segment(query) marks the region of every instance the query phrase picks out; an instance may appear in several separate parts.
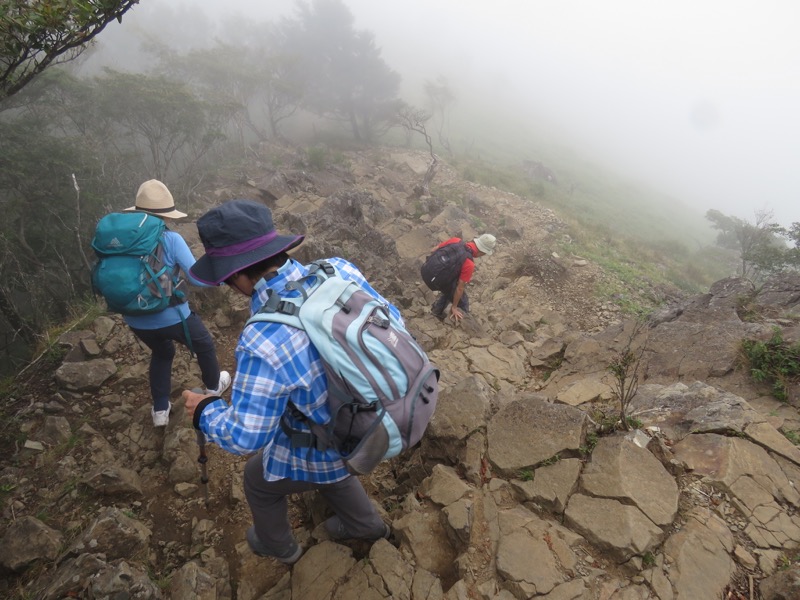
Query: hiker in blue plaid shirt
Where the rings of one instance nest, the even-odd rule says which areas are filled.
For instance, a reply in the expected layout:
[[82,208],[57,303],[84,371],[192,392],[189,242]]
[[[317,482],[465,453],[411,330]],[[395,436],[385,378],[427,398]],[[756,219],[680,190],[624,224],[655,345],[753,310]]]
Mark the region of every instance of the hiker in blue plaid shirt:
[[[323,524],[331,539],[361,538],[371,540],[388,537],[391,529],[382,520],[359,480],[350,474],[334,450],[292,446],[280,424],[290,401],[307,419],[324,425],[331,417],[327,404],[327,380],[320,357],[303,330],[279,323],[257,322],[246,326],[236,348],[237,368],[232,388],[230,405],[220,397],[184,391],[185,408],[195,427],[205,433],[209,441],[234,454],[256,454],[247,461],[244,472],[245,493],[253,516],[253,526],[248,529],[246,537],[251,550],[257,555],[273,557],[286,564],[294,564],[304,551],[296,542],[287,517],[287,495],[317,489],[336,513]],[[248,200],[233,200],[211,210],[198,220],[197,227],[206,252],[190,270],[194,279],[214,285],[222,283],[251,298],[251,314],[255,314],[266,302],[270,289],[283,293],[285,285],[306,275],[308,269],[286,253],[301,244],[305,236],[279,235],[275,230],[270,210],[262,204]],[[326,259],[347,279],[353,280],[371,295],[385,302],[399,320],[399,311],[376,292],[352,263],[340,258]],[[309,430],[303,420],[289,417],[293,429]]]

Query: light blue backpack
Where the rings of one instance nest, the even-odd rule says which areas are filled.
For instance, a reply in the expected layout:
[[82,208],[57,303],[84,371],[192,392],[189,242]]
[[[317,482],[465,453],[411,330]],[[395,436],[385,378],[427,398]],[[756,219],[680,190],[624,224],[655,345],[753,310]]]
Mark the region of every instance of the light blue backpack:
[[328,401],[332,417],[327,425],[312,424],[290,404],[291,415],[305,421],[312,433],[293,429],[284,414],[281,425],[295,447],[314,447],[320,450],[335,449],[352,474],[367,474],[381,461],[393,457],[419,442],[434,412],[438,396],[438,370],[402,324],[391,314],[386,305],[369,294],[356,283],[340,277],[332,265],[324,261],[311,263],[307,276],[286,286],[287,293],[296,290],[300,293],[288,296],[272,293],[263,308],[248,320],[248,324],[260,321],[282,323],[305,330],[322,359],[328,382]]

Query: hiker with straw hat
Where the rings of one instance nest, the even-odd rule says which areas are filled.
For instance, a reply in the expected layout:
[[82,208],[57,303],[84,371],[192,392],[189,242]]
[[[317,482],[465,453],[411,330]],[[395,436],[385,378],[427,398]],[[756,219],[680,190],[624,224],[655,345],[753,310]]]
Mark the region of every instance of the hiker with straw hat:
[[[134,334],[151,350],[149,373],[150,390],[153,404],[151,411],[154,427],[163,427],[167,425],[172,407],[170,400],[172,363],[175,355],[175,341],[185,346],[196,354],[206,392],[219,395],[229,387],[231,380],[229,372],[220,370],[213,340],[199,316],[192,312],[187,301],[167,308],[158,313],[145,315],[122,315]],[[146,213],[167,221],[188,216],[183,212],[176,210],[173,196],[163,182],[152,179],[141,184],[137,192],[135,205],[124,210]],[[190,269],[195,263],[195,258],[183,237],[176,232],[166,229],[161,240],[164,253],[163,262],[171,269],[177,265],[192,285],[209,286],[191,276]]]
[[[245,535],[251,551],[259,556],[272,557],[285,564],[294,564],[304,552],[294,537],[287,515],[287,496],[317,489],[336,513],[323,523],[330,539],[356,538],[376,540],[391,534],[357,477],[350,474],[335,449],[293,445],[291,436],[281,425],[284,416],[293,430],[309,431],[308,420],[324,425],[332,419],[327,401],[328,383],[320,355],[304,330],[282,323],[259,321],[246,325],[236,347],[237,366],[229,404],[217,396],[184,391],[185,408],[194,425],[222,449],[240,455],[253,454],[244,467],[244,489],[253,517],[253,524]],[[214,286],[222,281],[237,292],[250,298],[251,315],[257,313],[272,294],[282,294],[309,272],[308,267],[287,254],[304,241],[304,235],[281,235],[275,229],[270,209],[256,201],[236,199],[212,209],[196,222],[206,252],[190,270],[194,278]],[[326,259],[342,278],[354,281],[366,292],[383,303],[401,321],[400,312],[371,287],[356,266],[341,258]]]

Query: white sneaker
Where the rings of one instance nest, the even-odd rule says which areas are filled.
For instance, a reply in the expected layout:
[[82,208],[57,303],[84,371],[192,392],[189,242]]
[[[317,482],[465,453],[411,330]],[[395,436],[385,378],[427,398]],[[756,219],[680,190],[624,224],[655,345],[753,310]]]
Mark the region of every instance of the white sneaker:
[[151,408],[151,413],[154,427],[164,427],[168,424],[169,420],[169,416],[172,408],[172,404],[170,401],[168,409],[160,411],[156,411]]
[[220,396],[227,390],[230,385],[232,380],[230,374],[226,371],[220,371],[218,388],[214,389],[206,389],[205,392],[207,394]]

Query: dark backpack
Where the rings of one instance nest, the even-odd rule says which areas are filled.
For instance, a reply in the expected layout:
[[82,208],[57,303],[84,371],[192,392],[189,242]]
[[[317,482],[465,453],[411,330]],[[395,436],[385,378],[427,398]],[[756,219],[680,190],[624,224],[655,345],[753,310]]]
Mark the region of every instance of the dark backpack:
[[421,268],[421,276],[428,288],[434,291],[449,291],[459,278],[464,261],[473,259],[472,254],[464,242],[455,242],[441,247],[428,256]]
[[186,301],[186,283],[179,275],[181,270],[177,264],[171,269],[164,263],[162,239],[166,227],[163,220],[143,212],[110,213],[99,220],[92,245],[98,259],[92,271],[92,284],[95,291],[104,297],[110,311],[126,315],[145,315],[160,312],[169,307]]
[[426,354],[404,327],[390,312],[385,304],[362,289],[357,283],[340,277],[333,265],[324,261],[311,263],[307,276],[286,286],[286,292],[299,291],[290,296],[271,293],[267,302],[247,323],[266,321],[286,324],[305,330],[322,359],[328,383],[328,402],[332,420],[326,425],[313,424],[291,404],[288,412],[311,427],[311,433],[292,428],[285,414],[281,421],[282,430],[290,437],[293,447],[314,447],[320,450],[334,448],[352,474],[367,474],[381,461],[393,457],[416,444],[421,438],[434,412],[438,396],[439,370],[431,364]]

